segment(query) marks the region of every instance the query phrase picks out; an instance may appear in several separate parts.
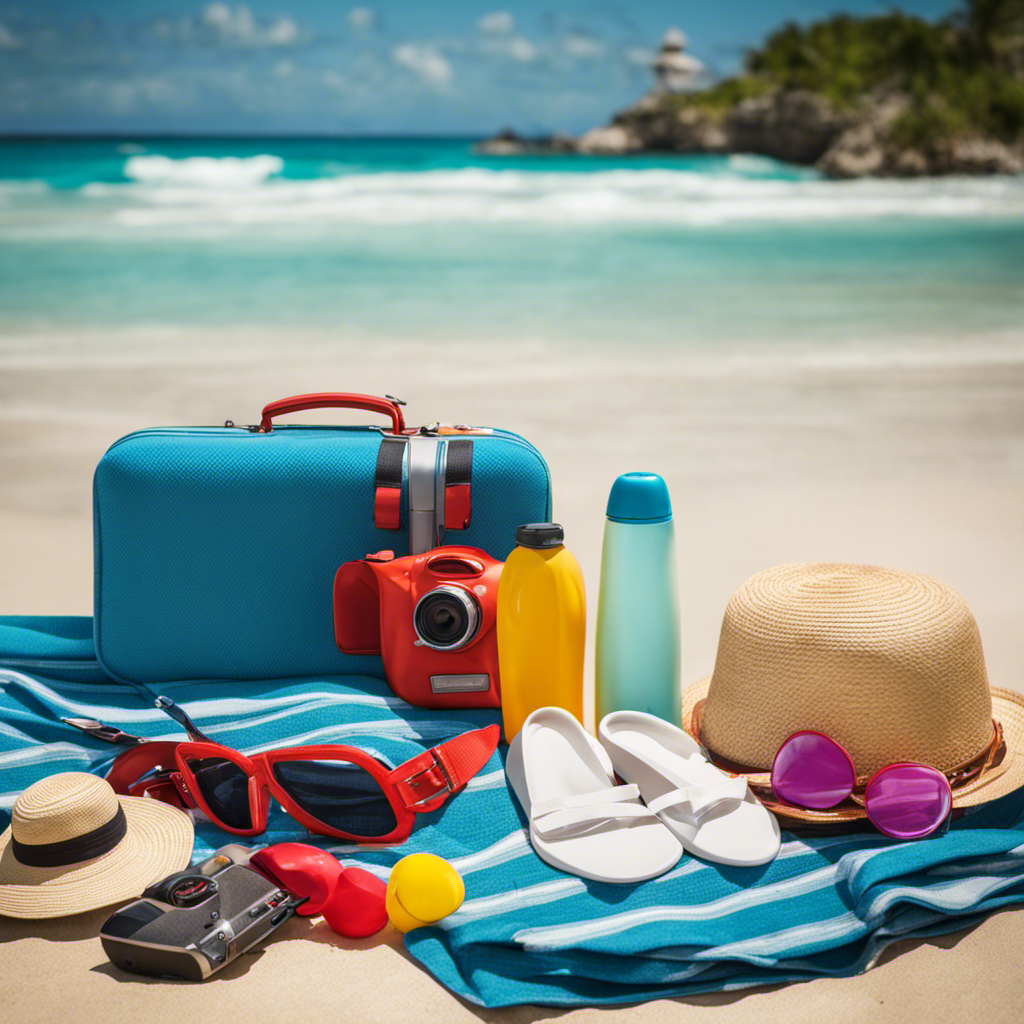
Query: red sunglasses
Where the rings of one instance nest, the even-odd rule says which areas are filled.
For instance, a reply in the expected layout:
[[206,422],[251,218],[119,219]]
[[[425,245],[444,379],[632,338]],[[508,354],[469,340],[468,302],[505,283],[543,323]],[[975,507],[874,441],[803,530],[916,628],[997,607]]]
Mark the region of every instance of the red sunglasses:
[[197,807],[220,828],[237,835],[258,835],[266,830],[271,795],[289,815],[313,833],[360,842],[399,844],[409,836],[417,814],[432,811],[463,787],[487,763],[496,748],[500,733],[497,724],[471,731],[421,753],[392,770],[365,751],[345,744],[328,744],[288,747],[249,756],[206,738],[174,703],[163,697],[157,704],[184,725],[192,738],[188,743],[142,742],[116,759],[107,778],[117,793],[150,796],[187,807]]

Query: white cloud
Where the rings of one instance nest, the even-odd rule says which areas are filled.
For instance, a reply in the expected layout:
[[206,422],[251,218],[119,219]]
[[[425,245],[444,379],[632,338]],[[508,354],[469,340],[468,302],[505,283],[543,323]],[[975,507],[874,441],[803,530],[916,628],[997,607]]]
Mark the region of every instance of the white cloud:
[[481,17],[478,22],[479,31],[486,34],[509,34],[514,31],[515,23],[513,15],[507,11],[495,11]]
[[536,59],[537,55],[537,48],[528,40],[521,36],[513,36],[508,40],[507,51],[509,56],[515,60],[523,62],[530,62]]
[[0,49],[20,49],[23,45],[22,40],[16,36],[2,24],[0,24]]
[[221,0],[217,0],[204,8],[199,19],[202,26],[220,42],[231,45],[261,47],[290,46],[298,40],[300,33],[296,22],[288,16],[280,16],[264,26],[257,21],[249,7],[243,3],[233,7]]
[[353,29],[366,30],[373,28],[377,22],[377,11],[368,7],[355,7],[349,10],[347,17],[349,24]]
[[286,59],[277,62],[273,68],[273,73],[276,77],[283,78],[291,77],[295,70],[295,64],[291,61]]
[[538,53],[537,47],[525,37],[518,35],[505,35],[497,36],[486,36],[479,41],[479,51],[487,56],[504,58],[526,63],[536,60]]
[[566,54],[576,59],[595,59],[604,55],[605,47],[603,43],[589,35],[575,33],[564,36],[562,40],[562,46]]
[[419,44],[407,43],[398,46],[393,50],[392,55],[395,62],[408,69],[430,84],[442,86],[451,82],[454,73],[451,64],[435,47],[429,44]]
[[298,39],[299,33],[298,27],[294,20],[287,16],[283,16],[276,19],[267,29],[265,35],[266,42],[270,45],[275,46],[290,45]]
[[254,35],[256,28],[251,10],[243,4],[233,9],[225,2],[215,2],[208,5],[201,14],[202,22],[226,38],[249,39]]

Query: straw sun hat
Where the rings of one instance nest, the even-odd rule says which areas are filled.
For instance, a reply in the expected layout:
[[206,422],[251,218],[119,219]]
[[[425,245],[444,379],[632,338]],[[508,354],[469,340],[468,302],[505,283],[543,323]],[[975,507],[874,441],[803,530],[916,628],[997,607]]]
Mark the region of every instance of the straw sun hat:
[[144,887],[189,864],[193,846],[193,824],[186,812],[154,799],[116,795],[107,781],[87,773],[69,772],[53,775],[31,785],[15,801],[11,825],[0,837],[0,915],[18,918],[56,918],[88,911],[141,895]]
[[[978,627],[965,599],[949,585],[929,576],[872,566],[821,563],[782,565],[754,575],[735,592],[726,608],[713,675],[691,685],[683,694],[682,723],[722,768],[745,775],[757,795],[789,826],[837,825],[866,817],[860,796],[869,777],[881,767],[900,761],[922,762],[947,773],[956,809],[989,802],[1024,785],[1024,695],[989,685]],[[771,789],[770,771],[776,751],[789,736],[804,729],[821,732],[843,745],[855,765],[859,786],[851,798],[827,812],[808,810],[777,802]]]

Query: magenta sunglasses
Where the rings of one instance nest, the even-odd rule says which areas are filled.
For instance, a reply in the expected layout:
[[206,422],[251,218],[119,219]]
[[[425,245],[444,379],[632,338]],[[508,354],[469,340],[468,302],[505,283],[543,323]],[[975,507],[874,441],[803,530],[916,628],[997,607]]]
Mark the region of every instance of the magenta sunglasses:
[[[883,767],[868,780],[864,788],[863,805],[869,819],[880,832],[894,838],[906,840],[923,838],[947,826],[951,816],[952,792],[946,775],[933,766],[911,762],[900,762]],[[770,783],[777,799],[788,804],[815,810],[832,808],[852,795],[858,781],[852,758],[838,742],[819,732],[808,730],[794,733],[784,741],[773,760]]]

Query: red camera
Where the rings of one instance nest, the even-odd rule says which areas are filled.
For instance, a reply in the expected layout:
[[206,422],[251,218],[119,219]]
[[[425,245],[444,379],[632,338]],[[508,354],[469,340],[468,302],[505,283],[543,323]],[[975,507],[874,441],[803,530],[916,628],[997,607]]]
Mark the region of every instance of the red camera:
[[503,563],[472,547],[450,546],[396,559],[392,551],[384,551],[340,566],[334,581],[334,619],[336,644],[345,653],[382,656],[387,680],[394,693],[411,704],[423,707],[500,707],[496,617],[497,591]]

